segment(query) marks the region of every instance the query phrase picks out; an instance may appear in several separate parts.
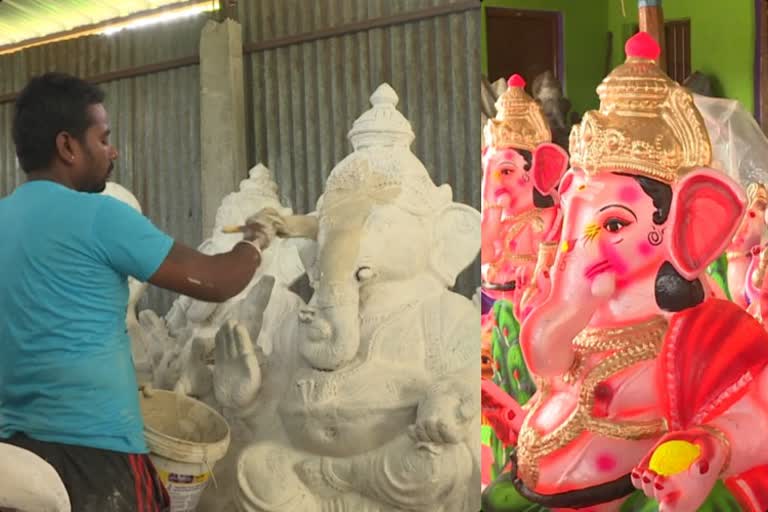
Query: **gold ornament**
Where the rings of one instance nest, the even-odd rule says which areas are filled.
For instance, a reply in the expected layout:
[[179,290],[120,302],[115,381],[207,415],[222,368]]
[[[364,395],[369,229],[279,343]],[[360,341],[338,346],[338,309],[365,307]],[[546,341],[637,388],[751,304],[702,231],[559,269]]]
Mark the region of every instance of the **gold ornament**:
[[515,75],[508,81],[509,87],[499,98],[496,103],[497,114],[495,118],[487,121],[484,132],[486,146],[493,146],[497,148],[513,148],[532,152],[542,143],[551,142],[551,132],[547,121],[539,104],[524,91],[525,83],[521,77]]
[[585,114],[580,125],[573,127],[570,138],[571,165],[582,169],[588,174],[619,171],[648,177],[669,184],[673,183],[685,174],[698,167],[710,166],[712,157],[711,144],[702,116],[694,104],[692,95],[663,72],[654,60],[658,55],[658,46],[647,33],[642,32],[627,41],[627,61],[613,70],[597,89],[601,102],[599,111],[590,111]]
[[[555,429],[546,434],[540,434],[530,422],[541,405],[545,403],[550,393],[547,387],[538,390],[539,399],[525,418],[518,440],[518,474],[527,487],[533,489],[538,482],[541,459],[567,446],[585,432],[616,439],[633,440],[648,439],[660,436],[667,431],[663,418],[641,421],[624,421],[616,419],[593,417],[592,412],[596,399],[594,394],[601,383],[636,364],[655,360],[659,354],[669,323],[661,316],[640,324],[616,328],[587,328],[572,341],[577,353],[575,365],[564,380],[570,382],[581,381],[576,406],[569,416]],[[600,353],[610,353],[595,366],[588,369],[585,363],[588,355]]]

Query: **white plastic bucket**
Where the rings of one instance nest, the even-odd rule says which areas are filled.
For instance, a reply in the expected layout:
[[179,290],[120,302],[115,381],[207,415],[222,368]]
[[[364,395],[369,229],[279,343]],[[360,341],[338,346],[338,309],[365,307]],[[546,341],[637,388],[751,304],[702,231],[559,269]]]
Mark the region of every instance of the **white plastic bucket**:
[[230,443],[230,429],[225,419],[214,410],[201,402],[174,392],[153,389],[150,396],[141,395],[141,405],[145,426],[145,436],[150,452],[150,456],[158,472],[160,478],[168,490],[171,501],[171,512],[194,512],[205,489],[211,478],[214,465],[225,455]]

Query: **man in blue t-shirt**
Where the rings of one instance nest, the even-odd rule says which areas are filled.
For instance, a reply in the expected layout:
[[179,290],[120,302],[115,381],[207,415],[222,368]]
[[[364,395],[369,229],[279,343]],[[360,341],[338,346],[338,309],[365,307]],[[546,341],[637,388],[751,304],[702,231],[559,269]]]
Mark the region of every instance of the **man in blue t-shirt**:
[[70,496],[72,510],[80,512],[154,511],[168,509],[168,498],[148,458],[129,339],[125,323],[128,294],[127,276],[204,301],[222,302],[244,290],[261,261],[261,251],[269,245],[282,221],[275,211],[262,211],[250,219],[245,229],[244,240],[227,253],[210,256],[181,245],[153,225],[147,218],[115,199],[101,195],[118,153],[109,141],[110,128],[101,89],[68,75],[52,73],[32,79],[16,100],[12,131],[18,160],[28,179],[0,204],[0,439],[39,454],[57,470]]

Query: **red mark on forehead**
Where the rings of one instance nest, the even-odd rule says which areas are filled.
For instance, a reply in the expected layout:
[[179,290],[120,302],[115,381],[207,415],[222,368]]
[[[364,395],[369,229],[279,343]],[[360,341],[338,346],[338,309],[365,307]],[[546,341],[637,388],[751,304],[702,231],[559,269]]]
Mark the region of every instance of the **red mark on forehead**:
[[637,201],[640,197],[641,192],[636,185],[626,185],[621,188],[618,193],[618,198],[621,202],[626,203],[633,203]]
[[501,152],[502,157],[509,160],[514,160],[512,161],[522,157],[515,150],[511,149],[505,149],[505,150]]

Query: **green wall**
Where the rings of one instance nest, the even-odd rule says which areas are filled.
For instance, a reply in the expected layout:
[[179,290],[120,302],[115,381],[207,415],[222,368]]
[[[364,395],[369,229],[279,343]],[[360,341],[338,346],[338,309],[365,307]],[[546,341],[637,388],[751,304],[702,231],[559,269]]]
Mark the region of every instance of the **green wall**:
[[[691,71],[699,71],[716,78],[716,92],[720,95],[739,100],[749,112],[754,110],[755,9],[753,0],[663,0],[664,18],[668,20],[689,18],[691,22]],[[638,21],[637,0],[624,0],[626,18],[622,12],[622,0],[484,0],[483,7],[503,7],[521,9],[561,11],[563,15],[565,38],[564,46],[566,94],[572,102],[575,110],[582,112],[586,109],[597,108],[598,101],[595,89],[606,73],[605,63],[609,31],[613,33],[612,60],[614,66],[624,61],[624,41]],[[483,72],[487,71],[487,57],[486,38],[482,36]],[[485,13],[483,9],[482,24],[485,35]]]
[[[716,78],[716,94],[739,100],[748,111],[754,111],[754,65],[756,30],[754,0],[663,0],[662,5],[665,20],[690,18],[691,28],[691,72],[698,71]],[[623,17],[620,0],[609,2],[609,23],[614,35],[613,61],[615,65],[624,60],[624,43],[631,27],[638,22],[637,0],[625,0],[627,17]]]
[[[581,112],[598,107],[599,103],[595,90],[606,73],[605,64],[608,45],[609,15],[608,5],[620,0],[484,0],[482,17],[483,33],[485,35],[485,7],[503,7],[521,9],[560,11],[563,16],[564,32],[565,88],[566,96],[571,100],[574,110]],[[486,38],[482,37],[483,72],[487,72],[487,57]]]

